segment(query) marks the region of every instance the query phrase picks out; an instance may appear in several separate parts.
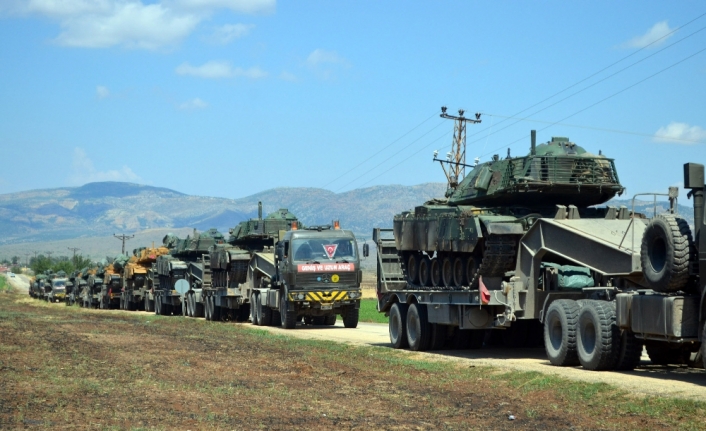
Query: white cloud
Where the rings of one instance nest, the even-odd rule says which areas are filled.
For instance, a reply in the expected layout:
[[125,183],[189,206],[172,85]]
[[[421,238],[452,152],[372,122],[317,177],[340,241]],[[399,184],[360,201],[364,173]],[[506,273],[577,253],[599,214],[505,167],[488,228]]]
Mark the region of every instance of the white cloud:
[[174,3],[180,7],[198,9],[230,9],[236,12],[249,14],[270,13],[274,13],[276,6],[276,0],[175,0]]
[[185,102],[181,103],[178,107],[183,110],[204,109],[209,106],[208,105],[208,104],[199,98],[193,98],[195,99]]
[[144,181],[128,167],[124,165],[121,169],[117,170],[99,171],[95,168],[93,162],[87,155],[85,151],[81,148],[75,147],[72,164],[72,172],[68,180],[73,184],[80,185],[92,182],[105,181],[118,181],[141,182]]
[[230,63],[221,61],[210,61],[200,66],[192,66],[187,62],[182,64],[175,69],[175,72],[180,75],[193,76],[210,79],[240,77],[244,77],[252,79],[257,79],[267,77],[267,73],[256,66],[248,69],[237,68],[233,68]]
[[668,39],[674,35],[674,32],[668,36],[667,35],[675,29],[670,28],[667,21],[662,21],[657,23],[644,34],[636,37],[622,44],[622,47],[627,48],[643,48],[658,40],[660,40],[650,46],[652,47],[656,47],[661,45]]
[[108,88],[104,86],[97,86],[96,89],[96,95],[98,99],[102,99],[106,98],[110,96],[110,92]]
[[691,126],[687,123],[671,122],[669,125],[659,128],[655,134],[653,139],[658,142],[662,142],[688,144],[706,143],[706,130],[698,126]]
[[[159,1],[141,0],[0,0],[0,13],[43,16],[58,22],[61,30],[54,41],[60,45],[73,47],[100,48],[119,46],[152,50],[175,45],[192,33],[197,26],[220,9],[228,9],[241,13],[264,13],[273,12],[276,4],[275,0],[163,0]],[[243,36],[243,28],[234,27],[223,31],[231,31],[225,36],[233,38]]]
[[249,25],[237,23],[239,24],[229,24],[216,28],[213,34],[210,38],[211,41],[222,44],[227,44],[236,39],[246,36],[256,25],[248,24]]
[[297,81],[297,77],[293,74],[286,71],[282,71],[279,77],[282,80],[293,82]]
[[311,66],[315,66],[326,63],[333,64],[339,64],[345,66],[349,66],[348,61],[344,58],[340,56],[334,51],[328,51],[321,49],[316,49],[309,55],[307,59],[307,63]]

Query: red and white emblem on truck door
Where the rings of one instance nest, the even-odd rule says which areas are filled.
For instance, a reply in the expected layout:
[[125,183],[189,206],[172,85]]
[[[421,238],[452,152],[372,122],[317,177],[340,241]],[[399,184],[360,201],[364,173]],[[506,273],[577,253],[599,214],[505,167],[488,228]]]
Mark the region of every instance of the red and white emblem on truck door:
[[323,245],[323,247],[329,259],[333,259],[333,255],[334,256],[338,246],[338,244],[329,244],[327,245]]

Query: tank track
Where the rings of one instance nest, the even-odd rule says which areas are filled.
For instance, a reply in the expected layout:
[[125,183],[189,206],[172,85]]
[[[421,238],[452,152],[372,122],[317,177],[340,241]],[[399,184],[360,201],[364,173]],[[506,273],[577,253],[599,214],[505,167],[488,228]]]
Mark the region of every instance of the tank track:
[[472,279],[467,286],[456,287],[434,286],[420,286],[407,284],[407,289],[414,290],[439,290],[459,291],[475,290],[471,288],[481,276],[491,277],[492,276],[503,276],[506,272],[515,270],[518,240],[515,236],[497,235],[490,235],[485,242],[485,248],[482,260]]

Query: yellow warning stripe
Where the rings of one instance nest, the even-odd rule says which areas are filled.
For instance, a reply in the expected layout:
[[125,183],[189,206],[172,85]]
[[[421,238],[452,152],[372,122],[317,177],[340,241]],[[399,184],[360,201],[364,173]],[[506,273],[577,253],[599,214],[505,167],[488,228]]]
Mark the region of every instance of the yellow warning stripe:
[[[289,293],[289,300],[294,301],[307,301],[312,302],[331,303],[336,301],[340,301],[344,300],[349,299],[348,295],[348,291],[308,291],[304,292],[298,291],[299,292]],[[305,299],[299,299],[298,297],[301,293],[305,294]]]

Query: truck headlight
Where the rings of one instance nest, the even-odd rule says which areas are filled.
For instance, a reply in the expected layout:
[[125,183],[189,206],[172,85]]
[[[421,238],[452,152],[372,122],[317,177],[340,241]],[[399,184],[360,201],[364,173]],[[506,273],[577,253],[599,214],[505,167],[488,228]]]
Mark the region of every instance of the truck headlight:
[[361,295],[361,293],[359,292],[349,292],[348,294],[349,298],[354,299],[356,299],[360,297]]
[[295,295],[297,300],[304,300],[306,296],[305,295],[304,293],[298,293]]

